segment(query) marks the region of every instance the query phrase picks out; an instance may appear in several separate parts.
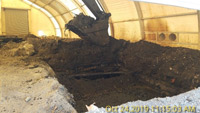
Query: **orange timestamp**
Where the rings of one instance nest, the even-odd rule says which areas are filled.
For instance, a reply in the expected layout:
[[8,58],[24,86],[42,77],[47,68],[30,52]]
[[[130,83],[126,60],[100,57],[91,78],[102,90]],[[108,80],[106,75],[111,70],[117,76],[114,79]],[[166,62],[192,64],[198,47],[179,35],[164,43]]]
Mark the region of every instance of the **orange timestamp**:
[[179,113],[186,112],[195,113],[196,111],[196,107],[194,106],[183,106],[185,107],[179,106],[168,106],[170,105],[162,106],[122,106],[124,105],[120,106],[108,106],[110,105],[106,106],[106,112],[110,113],[108,112],[116,113],[114,112],[121,113],[127,112],[130,113],[142,113],[153,112],[157,113],[155,112],[162,113]]

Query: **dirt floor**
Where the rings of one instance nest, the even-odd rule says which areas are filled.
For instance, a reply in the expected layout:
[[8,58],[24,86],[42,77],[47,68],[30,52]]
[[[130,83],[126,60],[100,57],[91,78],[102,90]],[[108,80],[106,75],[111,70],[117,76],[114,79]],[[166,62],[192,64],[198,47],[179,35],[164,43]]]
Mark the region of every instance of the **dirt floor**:
[[[21,39],[0,37],[0,54],[3,56],[23,56],[25,62],[29,62],[30,60],[39,59],[44,61],[50,65],[53,68],[60,83],[66,86],[70,93],[74,94],[74,100],[76,101],[75,108],[78,112],[83,112],[87,110],[85,106],[95,102],[97,106],[102,107],[109,105],[119,105],[128,101],[141,100],[147,100],[156,97],[161,97],[170,96],[185,92],[200,86],[200,58],[200,51],[183,48],[178,48],[164,47],[144,41],[140,41],[135,43],[131,43],[123,40],[118,40],[112,39],[108,46],[100,46],[94,45],[83,40],[75,39],[41,39],[30,35],[24,37]],[[30,51],[28,52],[22,52],[24,51]]]
[[0,113],[77,113],[77,111],[71,106],[74,102],[73,97],[67,90],[64,86],[59,83],[53,76],[55,76],[55,74],[53,70],[49,67],[49,65],[44,62],[39,60],[31,62],[23,61],[24,57],[6,57],[0,56]]

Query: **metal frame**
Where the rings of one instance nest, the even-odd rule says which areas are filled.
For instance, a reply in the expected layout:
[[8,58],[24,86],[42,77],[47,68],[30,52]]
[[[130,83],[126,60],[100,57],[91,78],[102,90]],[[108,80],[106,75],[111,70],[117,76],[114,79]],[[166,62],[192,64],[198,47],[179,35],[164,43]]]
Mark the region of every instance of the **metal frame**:
[[186,16],[197,15],[197,12],[192,12],[194,13],[185,13],[173,15],[161,16],[155,17],[143,18],[143,20],[155,19],[166,18],[177,17],[182,16]]
[[199,34],[198,38],[199,48],[200,46],[200,10],[197,11],[198,19],[198,36]]
[[[59,28],[61,31],[61,36],[63,36],[63,32],[61,27],[60,24],[56,18],[52,15],[52,16],[57,22],[59,26]],[[45,5],[42,7],[34,2],[38,1],[36,0],[37,1],[33,2],[32,3],[37,5],[42,8],[43,8],[47,11],[52,14],[50,11],[43,7],[47,6]],[[53,23],[50,18],[52,17],[48,17],[51,23],[53,24]],[[47,15],[45,13],[40,10],[36,8],[38,10],[44,14]],[[54,28],[55,30],[55,35],[57,33],[56,29],[58,28]],[[35,8],[35,7],[29,4],[27,5],[29,5],[34,8]],[[24,2],[26,1],[22,0],[20,1]],[[55,1],[53,0],[49,2]],[[31,1],[30,0],[30,2],[31,2]],[[49,3],[48,2],[48,4],[49,4]]]
[[[0,23],[1,23],[1,25],[0,25],[0,35],[2,35],[2,14],[1,11],[2,11],[2,0],[0,0]],[[0,88],[1,88],[1,83],[0,83]],[[1,96],[1,93],[0,96]],[[1,81],[0,82],[1,82]]]
[[144,23],[142,11],[140,6],[139,2],[134,2],[138,15],[138,20],[140,24],[141,35],[142,39],[145,39],[144,27]]
[[[56,17],[61,16],[61,18],[65,21],[63,22],[67,22],[66,18],[63,16],[64,14],[69,13],[70,13],[70,14],[73,19],[74,16],[69,12],[73,12],[71,11],[78,9],[85,14],[86,14],[85,10],[83,8],[84,5],[81,5],[77,2],[79,1],[73,0],[71,1],[78,7],[72,10],[70,10],[67,8],[68,7],[63,4],[58,0],[52,0],[47,4],[43,3],[46,4],[40,8],[43,8],[48,11],[48,12],[52,14],[52,15],[56,20],[58,23],[61,30],[62,36],[64,36],[64,31],[62,30],[63,28],[60,24],[60,23],[57,19]],[[52,11],[50,11],[44,7],[48,6],[52,7],[54,10],[55,8],[49,5],[53,2],[55,1],[58,2],[63,6],[66,8],[66,12],[62,14],[56,10],[54,11],[58,13],[58,15],[54,15],[50,12]],[[39,6],[41,6],[35,2],[38,0],[35,0],[33,3]],[[71,33],[69,33],[70,36],[68,37],[71,37]],[[55,29],[56,31],[56,28]]]
[[[182,16],[188,16],[195,15],[199,14],[195,12],[193,13],[186,13],[174,15],[161,16],[155,17],[141,18],[142,21],[143,20],[147,20],[154,19],[167,18],[175,17]],[[139,21],[140,19],[129,19],[131,20],[127,20],[112,22],[115,23],[127,22],[132,21]]]
[[[198,17],[198,27],[199,31],[198,29],[199,39],[199,46],[200,44],[200,11],[190,13],[186,13],[171,15],[164,16],[150,17],[143,17],[143,15],[140,4],[139,2],[134,2],[138,15],[138,19],[134,19],[119,21],[113,21],[111,17],[109,21],[110,24],[112,37],[113,36],[115,35],[114,30],[114,24],[116,23],[129,22],[134,21],[138,21],[140,25],[140,28],[142,39],[146,38],[145,37],[145,33],[147,33],[148,32],[144,30],[145,26],[144,25],[144,21],[147,20],[153,19],[168,18],[176,17],[181,16],[186,16],[197,15]],[[85,6],[85,5],[86,4],[82,5],[76,0],[71,0],[77,7],[76,9],[70,10],[63,4],[57,0],[52,0],[47,4],[45,4],[42,8],[46,9],[48,11],[52,14],[50,11],[45,8],[47,6],[53,2],[53,1],[57,1],[58,2],[62,5],[66,7],[66,13],[60,14],[58,11],[54,10],[60,15],[52,15],[57,21],[61,29],[62,35],[64,34],[62,30],[62,27],[56,17],[58,16],[62,16],[60,17],[65,21],[63,22],[67,22],[66,18],[63,15],[67,13],[70,13],[71,16],[73,17],[73,16],[70,12],[74,10],[78,9],[85,14],[86,14],[86,12],[84,8],[82,7]],[[108,8],[104,0],[99,0],[99,1],[101,4],[103,8],[104,10],[105,8],[105,12],[109,12]],[[196,32],[188,32],[187,33],[193,34],[195,33],[196,35]],[[38,4],[34,2],[38,1],[36,0],[32,3],[34,3],[38,5]],[[178,33],[183,33],[183,32],[175,32]],[[54,8],[51,6],[50,6],[50,7]],[[185,33],[187,32],[184,32],[184,34]],[[71,38],[71,35],[70,36]]]
[[81,5],[77,0],[73,0],[73,1],[81,10],[84,14],[86,14],[83,8],[84,5]]

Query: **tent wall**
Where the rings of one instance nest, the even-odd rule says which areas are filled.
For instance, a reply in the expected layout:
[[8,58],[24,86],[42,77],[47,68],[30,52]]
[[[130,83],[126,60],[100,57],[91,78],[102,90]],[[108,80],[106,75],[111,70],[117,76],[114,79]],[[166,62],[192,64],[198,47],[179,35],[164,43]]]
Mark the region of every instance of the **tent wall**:
[[136,7],[134,2],[126,0],[105,0],[100,2],[103,4],[105,4],[104,7],[106,7],[108,13],[109,12],[112,14],[111,19],[112,28],[113,36],[118,39],[122,39],[129,40],[133,42],[142,39],[141,28],[138,13],[138,11]]
[[[187,47],[195,49],[198,49],[199,45],[198,42],[199,38],[198,19],[198,15],[197,10],[194,10],[182,8],[171,6],[162,5],[149,3],[143,3],[141,2],[140,4],[143,16],[144,26],[145,40],[161,44],[162,45],[172,46],[179,47],[177,46]],[[170,36],[171,34],[175,34],[176,38],[175,40],[171,40]],[[165,38],[166,39],[162,40],[162,36],[161,34],[165,34]]]
[[1,34],[6,35],[6,31],[5,18],[5,11],[3,10],[8,9],[24,9],[28,10],[29,27],[29,33],[31,33],[35,35],[38,35],[38,31],[40,30],[44,32],[45,35],[54,35],[56,34],[55,31],[53,24],[50,20],[45,14],[38,10],[32,7],[31,7],[20,0],[1,0],[2,2],[2,7],[1,5],[2,12],[2,16],[0,18],[2,18],[1,24],[2,30],[0,30],[1,32]]
[[[164,5],[148,3],[139,2],[135,2],[128,0],[99,0],[106,12],[110,12],[112,15],[110,19],[110,24],[111,32],[112,36],[118,39],[124,39],[133,42],[141,40],[145,40],[167,46],[179,47],[179,46],[191,48],[196,49],[200,48],[200,12],[196,10]],[[29,27],[31,33],[37,34],[38,30],[42,30],[48,35],[55,35],[58,30],[52,23],[49,19],[55,18],[55,21],[57,21],[62,32],[62,37],[73,38],[79,38],[77,35],[70,31],[64,32],[65,27],[63,26],[67,23],[77,14],[81,12],[88,15],[93,16],[82,0],[29,0],[30,2],[35,4],[48,11],[52,16],[47,16],[38,9],[33,8],[29,5],[25,4],[25,1],[21,0],[2,0],[2,8],[12,8],[29,9]],[[1,22],[0,33],[5,34],[5,29],[4,10],[0,11],[2,15],[0,18]]]
[[3,1],[0,0],[0,35],[2,35],[2,23],[1,25],[2,20],[1,17],[2,19],[1,13],[2,15],[1,11],[2,12],[1,4],[3,4],[1,2]]
[[[112,13],[111,20],[113,27],[114,36],[118,39],[124,39],[133,42],[143,39],[152,42],[160,44],[164,46],[180,47],[186,47],[195,49],[199,49],[200,41],[199,37],[200,37],[199,23],[200,17],[197,10],[193,10],[184,8],[177,7],[164,5],[148,3],[139,2],[135,2],[128,0],[100,0],[105,8],[106,6],[108,12]],[[161,36],[164,35],[164,38]]]
[[65,24],[69,22],[75,15],[76,14],[83,13],[91,16],[93,15],[88,14],[88,13],[85,8],[85,6],[83,2],[78,2],[82,0],[28,0],[31,2],[37,5],[46,10],[55,18],[59,25],[61,29],[62,33],[62,37],[65,38],[78,38],[80,37],[70,31],[63,32],[65,31]]
[[33,34],[37,34],[39,30],[42,30],[43,31],[45,35],[49,36],[53,35],[57,35],[56,34],[54,27],[52,23],[47,16],[38,10],[34,8],[31,8],[31,12],[30,14],[31,18],[30,22],[30,26],[33,26],[31,27],[31,31]]

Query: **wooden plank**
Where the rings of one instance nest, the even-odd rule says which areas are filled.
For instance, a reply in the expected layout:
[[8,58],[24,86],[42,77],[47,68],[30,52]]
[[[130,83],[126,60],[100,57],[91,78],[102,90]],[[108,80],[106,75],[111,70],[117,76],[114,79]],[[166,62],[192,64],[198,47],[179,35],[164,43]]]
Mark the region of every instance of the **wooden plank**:
[[67,77],[72,78],[80,79],[85,78],[102,78],[110,76],[110,77],[115,76],[120,76],[118,75],[123,74],[126,72],[104,72],[100,73],[88,73],[80,74],[70,75]]

